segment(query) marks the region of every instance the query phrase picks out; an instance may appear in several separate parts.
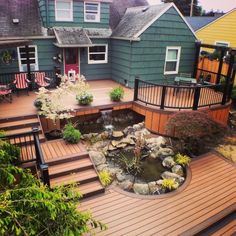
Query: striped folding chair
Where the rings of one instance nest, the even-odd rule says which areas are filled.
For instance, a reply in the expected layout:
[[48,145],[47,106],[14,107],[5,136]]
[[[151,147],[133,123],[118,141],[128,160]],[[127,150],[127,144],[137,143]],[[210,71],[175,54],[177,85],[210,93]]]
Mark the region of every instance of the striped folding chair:
[[13,82],[15,85],[17,92],[18,96],[19,95],[19,91],[22,90],[26,90],[28,95],[29,95],[28,92],[29,85],[30,81],[27,78],[27,73],[18,73],[20,74],[15,74],[15,80]]
[[35,81],[39,88],[40,87],[48,87],[50,84],[50,78],[48,78],[45,76],[45,72],[34,72],[35,77]]

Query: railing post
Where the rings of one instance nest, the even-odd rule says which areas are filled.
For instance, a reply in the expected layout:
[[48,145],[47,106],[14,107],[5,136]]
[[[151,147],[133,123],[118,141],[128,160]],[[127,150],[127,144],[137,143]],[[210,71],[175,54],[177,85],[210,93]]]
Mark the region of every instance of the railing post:
[[166,86],[163,86],[162,89],[161,102],[160,109],[164,109],[165,101],[166,90]]
[[201,87],[197,86],[195,88],[194,94],[193,109],[193,110],[197,110],[198,108],[199,101],[200,95]]
[[197,74],[198,67],[199,57],[200,52],[201,44],[200,42],[196,42],[195,45],[196,48],[195,53],[195,60],[194,65],[193,78],[196,78]]
[[50,180],[49,176],[48,165],[46,164],[42,164],[40,167],[41,172],[42,176],[42,180],[45,185],[49,185],[47,186],[50,187]]
[[215,83],[219,84],[220,82],[222,70],[223,64],[223,60],[225,53],[225,49],[224,48],[220,48],[220,54],[219,65],[217,75],[217,81],[216,79],[217,82]]
[[134,89],[134,96],[133,101],[137,101],[138,99],[138,93],[139,85],[139,81],[138,77],[135,78]]

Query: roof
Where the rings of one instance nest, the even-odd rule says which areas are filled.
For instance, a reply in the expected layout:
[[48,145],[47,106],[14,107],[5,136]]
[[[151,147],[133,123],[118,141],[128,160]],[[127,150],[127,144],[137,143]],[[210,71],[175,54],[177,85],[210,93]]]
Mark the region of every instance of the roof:
[[86,32],[83,28],[79,27],[55,27],[53,28],[57,41],[57,42],[55,45],[59,47],[86,47],[92,45],[92,43]]
[[130,7],[145,6],[149,5],[147,1],[145,0],[113,0],[113,2],[110,6],[110,25],[111,29],[115,29],[118,24],[123,16],[124,16],[126,9]]
[[89,37],[90,38],[110,38],[110,37],[112,33],[111,29],[99,28],[84,28],[84,29],[86,33]]
[[3,40],[1,41],[0,42],[0,49],[2,48],[6,48],[15,47],[28,45],[32,42],[29,40]]
[[112,37],[113,38],[117,38],[129,40],[138,40],[140,35],[149,27],[160,17],[168,10],[173,6],[185,22],[186,24],[192,32],[196,38],[195,34],[192,29],[186,21],[185,19],[179,11],[177,7],[172,3],[167,3],[165,4],[154,5],[146,6],[129,8],[127,9],[125,14],[118,25],[113,32]]
[[213,16],[215,17],[204,17],[197,16],[193,17],[185,17],[185,18],[189,24],[190,24],[194,31],[196,31],[200,29],[211,22],[217,19],[219,17]]
[[[16,37],[27,36],[38,36],[42,35],[42,28],[40,16],[38,9],[38,2],[34,0],[15,1],[11,0],[6,0],[4,1],[0,1],[0,22],[1,28],[0,33],[0,37],[11,37],[18,36]],[[13,23],[13,19],[19,19],[19,23]]]

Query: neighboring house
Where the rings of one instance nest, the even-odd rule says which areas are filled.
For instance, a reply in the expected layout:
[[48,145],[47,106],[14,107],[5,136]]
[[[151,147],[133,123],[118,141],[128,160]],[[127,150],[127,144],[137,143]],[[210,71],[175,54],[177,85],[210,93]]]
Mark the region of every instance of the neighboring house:
[[208,17],[204,16],[200,17],[202,16],[194,16],[192,17],[185,17],[185,18],[189,24],[195,32],[205,26],[218,18],[218,16],[212,16]]
[[213,44],[222,46],[226,46],[234,48],[236,47],[236,39],[235,35],[236,29],[236,8],[235,8],[230,11],[222,16],[210,22],[199,29],[196,30],[196,35],[201,42],[205,44]]
[[[2,23],[0,34],[0,44],[12,40],[30,40],[30,66],[32,71],[53,71],[60,69],[62,74],[65,73],[70,75],[83,74],[88,80],[99,79],[112,79],[124,84],[133,85],[136,75],[145,80],[159,81],[168,77],[172,78],[181,72],[192,73],[193,69],[196,37],[183,17],[174,4],[166,4],[147,6],[146,0],[114,0],[114,3],[110,0],[83,1],[79,0],[27,0],[21,1],[11,1],[1,2],[0,22]],[[0,74],[21,71],[27,71],[25,47],[0,49],[0,59],[6,51],[11,55],[11,60],[4,64],[4,60],[0,60]]]

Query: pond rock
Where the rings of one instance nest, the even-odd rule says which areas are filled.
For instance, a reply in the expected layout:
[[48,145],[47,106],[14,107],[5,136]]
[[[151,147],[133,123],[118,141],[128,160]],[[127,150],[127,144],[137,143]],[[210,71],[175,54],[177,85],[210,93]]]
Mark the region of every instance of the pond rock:
[[123,132],[125,135],[134,134],[135,131],[133,127],[131,126],[126,127],[123,131]]
[[107,170],[108,169],[108,165],[106,164],[102,164],[97,166],[96,167],[97,171],[99,172],[103,170]]
[[150,194],[154,194],[160,192],[161,188],[160,185],[157,184],[157,182],[152,181],[154,182],[149,182],[148,185]]
[[129,144],[125,143],[120,143],[115,147],[120,148],[124,148]]
[[113,131],[112,133],[112,137],[118,139],[118,138],[122,138],[124,135],[125,134],[121,131]]
[[182,177],[177,174],[167,171],[166,171],[162,173],[161,176],[163,179],[176,179],[180,177]]
[[118,174],[122,173],[122,169],[121,169],[117,167],[112,167],[114,168],[109,167],[109,171],[112,176],[116,176]]
[[165,157],[169,156],[173,156],[174,154],[173,150],[170,148],[161,148],[159,149],[160,155],[160,157],[164,158]]
[[111,144],[109,145],[107,150],[109,151],[113,151],[117,149],[116,147]]
[[130,180],[126,180],[120,183],[119,184],[120,187],[124,190],[131,190],[133,187],[133,182],[130,181]]
[[147,145],[151,148],[156,146],[161,147],[163,145],[165,145],[166,141],[164,137],[160,136],[159,137],[147,139],[146,140]]
[[174,165],[171,170],[172,172],[180,176],[184,176],[184,174],[183,167],[180,165]]
[[151,158],[155,159],[159,157],[160,155],[159,147],[154,147],[156,148],[152,148],[150,154],[150,158]]
[[144,195],[148,195],[149,193],[149,188],[148,184],[142,183],[135,183],[133,186],[133,191],[137,194]]
[[119,182],[122,182],[126,180],[126,176],[123,174],[119,172],[119,173],[116,174],[116,177]]
[[141,130],[135,132],[134,135],[137,137],[139,137],[142,136],[140,137],[148,135],[151,133],[145,128]]
[[89,154],[93,162],[96,166],[103,164],[107,163],[106,162],[106,160],[105,156],[102,152],[94,151],[89,151]]
[[135,145],[135,144],[134,140],[130,137],[125,137],[127,138],[124,138],[119,142],[124,143],[130,145]]
[[109,141],[100,141],[96,142],[92,147],[92,150],[97,150],[102,149],[106,147],[108,145]]
[[175,163],[174,159],[170,156],[166,157],[162,162],[162,164],[164,167],[171,168],[177,164]]
[[177,185],[181,185],[185,180],[185,178],[183,177],[179,177],[174,180],[179,184]]

